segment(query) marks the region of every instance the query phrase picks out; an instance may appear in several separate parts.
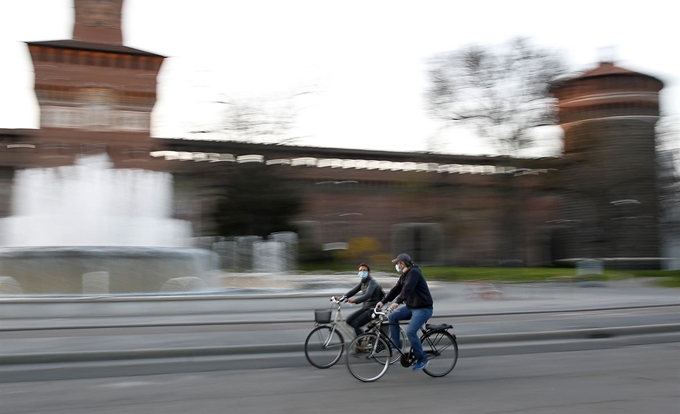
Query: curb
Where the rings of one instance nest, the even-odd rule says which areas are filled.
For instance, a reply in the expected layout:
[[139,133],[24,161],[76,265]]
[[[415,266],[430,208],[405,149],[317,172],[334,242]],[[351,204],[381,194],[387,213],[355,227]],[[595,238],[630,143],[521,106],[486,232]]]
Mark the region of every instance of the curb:
[[645,325],[617,327],[592,328],[568,330],[533,332],[523,332],[508,334],[489,334],[473,335],[457,338],[460,345],[464,344],[505,343],[505,342],[570,340],[579,339],[600,339],[624,336],[632,336],[671,333],[675,333],[680,332],[680,323],[667,324]]
[[[203,347],[117,351],[72,352],[54,353],[39,353],[8,355],[0,356],[0,366],[7,365],[86,362],[125,360],[156,359],[168,358],[249,356],[259,354],[301,354],[305,351],[302,343],[284,344],[214,347]],[[649,336],[680,333],[680,323],[621,327],[595,328],[568,330],[503,334],[470,335],[457,338],[460,346],[473,345],[493,345],[504,344],[507,353],[511,350],[507,345],[519,342],[532,343],[534,347],[557,342],[572,341],[615,340],[622,337],[630,337]],[[680,340],[680,336],[670,335],[672,341]],[[529,349],[526,344],[519,345],[526,353]]]
[[[198,356],[179,358],[158,358],[93,361],[85,363],[77,362],[63,362],[59,363],[0,365],[0,383],[20,383],[38,381],[49,381],[75,379],[94,379],[111,377],[170,374],[260,369],[287,369],[293,367],[305,367],[310,372],[320,371],[308,364],[303,352],[287,352],[223,356]],[[624,336],[614,338],[559,341],[499,343],[493,344],[460,346],[459,365],[463,362],[473,363],[470,358],[488,357],[557,352],[570,352],[604,350],[628,346],[658,345],[672,343],[674,347],[680,340],[680,333]],[[344,371],[345,362],[341,359],[336,366],[329,369]]]

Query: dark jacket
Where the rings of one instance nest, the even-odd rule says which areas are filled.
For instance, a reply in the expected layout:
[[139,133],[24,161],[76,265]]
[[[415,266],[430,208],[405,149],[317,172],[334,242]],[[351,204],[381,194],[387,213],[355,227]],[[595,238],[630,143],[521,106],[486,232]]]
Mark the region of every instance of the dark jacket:
[[410,308],[433,308],[433,300],[428,285],[419,268],[415,265],[411,265],[406,272],[400,276],[395,286],[391,289],[382,302],[385,303],[392,301],[399,304],[403,303]]
[[369,274],[367,278],[363,280],[344,295],[349,298],[361,291],[362,295],[354,299],[356,304],[361,303],[363,308],[372,308],[381,300],[384,295],[384,292],[378,282],[374,279]]

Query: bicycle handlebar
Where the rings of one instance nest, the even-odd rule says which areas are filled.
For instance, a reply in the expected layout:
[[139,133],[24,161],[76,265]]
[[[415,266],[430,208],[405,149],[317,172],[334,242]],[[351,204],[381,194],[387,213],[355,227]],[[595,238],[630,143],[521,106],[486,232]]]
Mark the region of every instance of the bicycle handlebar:
[[374,318],[374,319],[378,316],[382,316],[386,318],[388,315],[392,310],[391,308],[383,306],[382,308],[378,308],[377,304],[376,304],[373,310],[372,318]]
[[330,300],[332,303],[337,304],[347,302],[348,298],[344,295],[338,298],[337,298],[334,296],[331,297]]

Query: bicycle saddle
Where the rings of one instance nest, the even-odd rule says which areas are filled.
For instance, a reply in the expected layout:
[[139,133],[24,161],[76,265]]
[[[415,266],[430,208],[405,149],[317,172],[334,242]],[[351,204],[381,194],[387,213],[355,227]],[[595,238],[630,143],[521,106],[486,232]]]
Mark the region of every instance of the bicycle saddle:
[[432,324],[426,324],[425,326],[426,330],[431,331],[441,330],[445,330],[453,328],[454,327],[450,324],[436,324],[438,325]]

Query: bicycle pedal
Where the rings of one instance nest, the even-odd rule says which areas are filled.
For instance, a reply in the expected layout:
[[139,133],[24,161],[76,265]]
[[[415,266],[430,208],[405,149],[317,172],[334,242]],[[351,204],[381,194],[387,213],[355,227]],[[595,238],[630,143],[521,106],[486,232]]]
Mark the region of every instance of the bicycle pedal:
[[414,360],[411,356],[407,354],[403,354],[400,358],[400,363],[404,368],[411,367],[413,364]]

